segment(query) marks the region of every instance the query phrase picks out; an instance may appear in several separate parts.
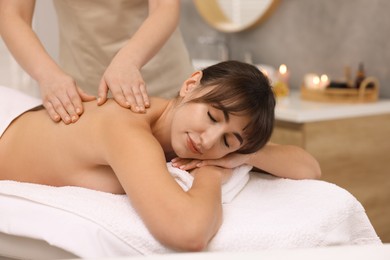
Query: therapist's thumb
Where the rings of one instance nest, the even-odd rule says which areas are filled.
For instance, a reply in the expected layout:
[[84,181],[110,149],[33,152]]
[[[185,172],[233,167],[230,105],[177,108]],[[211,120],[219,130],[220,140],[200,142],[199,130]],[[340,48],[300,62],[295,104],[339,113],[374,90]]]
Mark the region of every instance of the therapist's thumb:
[[98,90],[98,100],[97,104],[100,105],[102,105],[107,101],[108,87],[105,81],[102,79],[100,82]]
[[91,101],[96,99],[96,97],[87,93],[84,91],[79,87],[77,87],[77,90],[79,94],[82,101],[85,102]]

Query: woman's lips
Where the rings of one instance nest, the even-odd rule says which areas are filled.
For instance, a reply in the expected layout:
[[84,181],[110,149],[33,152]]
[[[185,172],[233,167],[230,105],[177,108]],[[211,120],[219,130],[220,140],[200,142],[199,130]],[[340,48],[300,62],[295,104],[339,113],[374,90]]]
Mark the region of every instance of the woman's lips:
[[201,153],[198,149],[193,141],[190,136],[188,136],[187,141],[187,145],[190,151],[196,154],[201,154]]

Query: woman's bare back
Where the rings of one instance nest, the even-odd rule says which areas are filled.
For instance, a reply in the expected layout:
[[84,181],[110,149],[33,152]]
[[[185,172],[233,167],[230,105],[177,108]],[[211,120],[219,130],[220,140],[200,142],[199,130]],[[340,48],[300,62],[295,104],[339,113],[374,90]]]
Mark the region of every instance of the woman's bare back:
[[85,112],[77,123],[69,125],[61,123],[55,123],[50,119],[45,110],[31,111],[24,114],[15,120],[8,128],[0,140],[0,179],[4,179],[44,184],[56,186],[79,186],[114,193],[125,193],[113,171],[104,158],[105,151],[103,151],[100,141],[104,127],[122,127],[109,124],[113,115],[120,118],[126,126],[131,119],[132,127],[140,118],[145,121],[150,120],[148,115],[137,115],[129,110],[122,108],[110,100],[108,103],[100,107],[94,102],[85,103]]

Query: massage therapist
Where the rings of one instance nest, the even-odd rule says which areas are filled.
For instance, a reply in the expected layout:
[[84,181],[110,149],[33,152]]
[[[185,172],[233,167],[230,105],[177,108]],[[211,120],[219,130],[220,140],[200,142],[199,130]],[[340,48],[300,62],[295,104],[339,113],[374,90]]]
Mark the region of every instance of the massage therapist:
[[13,56],[28,74],[38,82],[44,106],[52,119],[57,122],[61,120],[67,124],[76,122],[83,112],[83,101],[93,100],[98,95],[98,106],[105,103],[109,90],[113,97],[121,106],[130,108],[135,112],[143,112],[150,105],[148,95],[172,97],[178,93],[177,87],[191,74],[193,70],[188,53],[177,25],[180,14],[180,0],[117,0],[113,1],[101,0],[53,0],[57,12],[60,37],[60,60],[58,65],[48,54],[32,27],[32,22],[36,0],[0,0],[0,34]]

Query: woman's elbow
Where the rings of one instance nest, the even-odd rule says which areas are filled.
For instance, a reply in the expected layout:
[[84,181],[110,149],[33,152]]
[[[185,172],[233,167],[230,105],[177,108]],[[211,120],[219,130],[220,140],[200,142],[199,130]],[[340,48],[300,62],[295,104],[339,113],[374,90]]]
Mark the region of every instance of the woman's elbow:
[[183,228],[176,232],[172,230],[167,234],[160,238],[160,242],[173,249],[178,251],[187,252],[199,252],[205,250],[210,240],[210,236],[206,235],[205,232],[200,231],[194,229],[190,230],[187,228]]
[[317,166],[319,167],[315,167],[315,169],[313,169],[312,174],[312,179],[320,179],[322,175],[321,169],[319,165]]
[[306,168],[302,170],[304,173],[304,179],[320,179],[322,174],[320,166],[317,160],[313,160],[313,161],[308,168],[307,166]]
[[187,252],[197,252],[204,251],[211,239],[215,235],[219,228],[222,222],[221,217],[214,216],[214,219],[206,218],[200,219],[195,217],[190,220],[186,219],[185,223],[176,223],[170,226],[169,230],[165,230],[163,234],[160,233],[161,236],[157,237],[162,243],[171,248],[175,250]]
[[209,239],[203,236],[191,236],[187,237],[184,237],[180,240],[178,245],[177,246],[178,250],[188,252],[200,252],[205,250],[209,242]]
[[311,166],[312,175],[312,179],[320,179],[322,174],[320,165],[318,161],[313,157],[312,168]]

